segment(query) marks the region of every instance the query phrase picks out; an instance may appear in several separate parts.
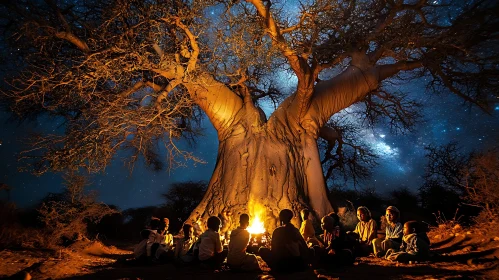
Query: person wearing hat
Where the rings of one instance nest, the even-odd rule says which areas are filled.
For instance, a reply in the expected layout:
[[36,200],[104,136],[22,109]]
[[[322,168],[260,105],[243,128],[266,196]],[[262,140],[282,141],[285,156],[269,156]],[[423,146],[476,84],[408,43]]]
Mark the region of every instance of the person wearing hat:
[[384,240],[377,238],[373,240],[373,251],[375,256],[379,257],[383,257],[386,252],[390,249],[399,249],[402,242],[403,230],[403,225],[399,222],[400,216],[400,211],[394,206],[387,207],[385,216],[387,222],[385,239]]

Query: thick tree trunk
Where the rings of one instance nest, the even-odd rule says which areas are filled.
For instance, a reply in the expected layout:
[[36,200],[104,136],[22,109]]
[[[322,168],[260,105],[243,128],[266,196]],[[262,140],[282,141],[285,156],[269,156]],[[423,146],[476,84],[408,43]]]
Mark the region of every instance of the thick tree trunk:
[[[397,73],[402,70],[412,69],[421,66],[417,63],[397,63],[390,65],[381,65],[369,67],[361,64],[348,67],[344,72],[329,80],[318,83],[313,90],[312,98],[307,112],[302,115],[299,98],[294,94],[287,98],[272,115],[266,123],[262,120],[251,102],[242,99],[213,79],[204,78],[203,83],[185,84],[191,94],[207,114],[218,132],[220,143],[216,167],[209,184],[207,192],[199,206],[194,210],[187,222],[204,226],[208,216],[221,216],[225,219],[222,232],[235,227],[240,213],[247,213],[254,218],[259,215],[268,231],[272,231],[278,224],[278,215],[281,209],[291,209],[295,214],[294,224],[298,225],[300,210],[306,207],[312,210],[318,219],[332,210],[327,194],[316,140],[320,129],[333,114],[347,107],[361,99],[372,90],[377,88],[380,81]],[[224,215],[230,211],[229,217]]]
[[295,214],[294,224],[298,224],[298,214],[300,210],[306,207],[314,210],[317,215],[321,216],[332,210],[328,200],[316,142],[314,138],[302,135],[297,137],[291,133],[281,129],[273,129],[273,125],[264,124],[260,129],[247,129],[244,125],[236,124],[227,138],[220,141],[217,163],[206,194],[200,204],[193,212],[188,222],[196,222],[203,226],[209,216],[215,216],[230,212],[232,219],[224,221],[223,231],[237,226],[239,214],[248,213],[253,219],[256,214],[260,214],[266,229],[271,232],[278,224],[278,215],[281,209],[291,209]]

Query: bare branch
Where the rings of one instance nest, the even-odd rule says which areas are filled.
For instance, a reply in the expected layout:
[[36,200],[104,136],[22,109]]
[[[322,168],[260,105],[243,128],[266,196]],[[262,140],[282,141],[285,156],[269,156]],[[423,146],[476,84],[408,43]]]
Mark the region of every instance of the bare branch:
[[312,15],[308,13],[303,13],[301,17],[299,22],[295,25],[281,30],[281,34],[289,33],[298,29],[301,27],[306,19],[311,17]]

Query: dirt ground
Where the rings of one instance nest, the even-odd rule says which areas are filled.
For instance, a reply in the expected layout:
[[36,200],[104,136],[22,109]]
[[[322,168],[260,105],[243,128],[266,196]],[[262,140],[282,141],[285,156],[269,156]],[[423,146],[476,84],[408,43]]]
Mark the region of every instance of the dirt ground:
[[411,264],[400,264],[377,258],[367,257],[358,259],[354,265],[331,271],[319,269],[290,274],[276,274],[269,271],[267,267],[263,267],[263,271],[259,273],[239,273],[228,270],[212,271],[204,270],[198,267],[179,267],[172,264],[167,264],[143,266],[134,266],[126,265],[117,260],[125,257],[130,254],[132,249],[132,245],[107,246],[97,242],[78,242],[67,248],[59,250],[30,249],[4,250],[0,251],[0,278],[17,279],[82,279],[234,279],[242,280],[251,279],[334,279],[346,280],[351,279],[499,279],[499,232],[492,234],[479,231],[467,231],[460,229],[448,229],[440,228],[429,233],[432,244],[432,251],[437,255],[431,261]]

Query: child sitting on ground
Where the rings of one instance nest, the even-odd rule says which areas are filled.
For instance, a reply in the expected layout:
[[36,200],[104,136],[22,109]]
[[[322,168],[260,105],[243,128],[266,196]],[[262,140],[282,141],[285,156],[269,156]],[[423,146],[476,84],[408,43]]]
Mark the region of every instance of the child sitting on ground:
[[321,228],[325,231],[321,236],[322,242],[321,240],[322,246],[314,246],[315,256],[319,258],[319,261],[322,265],[329,266],[340,264],[344,265],[353,263],[354,259],[352,251],[347,249],[345,246],[344,237],[341,233],[339,223],[339,219],[334,218],[330,215],[329,215],[322,218],[321,223]]
[[402,241],[403,231],[403,227],[399,220],[400,216],[400,212],[397,208],[393,206],[389,206],[386,210],[385,218],[387,222],[385,231],[386,235],[384,240],[377,238],[373,240],[373,251],[375,256],[379,257],[383,257],[389,249],[399,249]]
[[199,254],[198,256],[200,263],[211,268],[219,268],[225,259],[227,255],[227,251],[224,251],[222,245],[220,238],[219,231],[221,225],[221,221],[217,216],[212,216],[207,220],[207,225],[208,229],[204,233],[199,236],[200,243],[199,248]]
[[425,232],[420,229],[420,224],[416,221],[409,221],[404,224],[403,231],[404,235],[402,240],[402,244],[399,251],[393,249],[389,249],[386,255],[386,259],[393,261],[403,262],[416,261],[420,261],[428,259],[430,251],[430,242]]
[[371,252],[372,248],[372,240],[376,237],[377,233],[377,227],[376,220],[372,219],[371,214],[368,208],[364,206],[360,206],[357,210],[357,218],[360,220],[353,232],[347,232],[348,237],[351,242],[353,239],[353,246],[355,249],[355,255],[359,255],[362,256],[367,255]]
[[149,227],[150,225],[150,232],[148,238],[146,247],[146,251],[147,257],[151,259],[155,257],[156,251],[159,247],[159,243],[160,235],[158,232],[159,228],[161,227],[161,223],[159,219],[155,217],[153,217],[150,222]]
[[195,241],[194,233],[194,229],[192,225],[188,224],[184,224],[182,229],[183,231],[183,236],[177,239],[175,243],[175,247],[174,258],[183,262],[184,263],[188,263],[192,262],[194,258],[194,254],[189,252]]
[[173,258],[173,252],[172,248],[173,242],[173,235],[168,232],[169,224],[169,219],[164,217],[162,222],[160,221],[158,226],[156,238],[155,243],[157,243],[158,247],[154,255],[156,260],[165,259],[169,259]]
[[146,260],[147,258],[147,245],[150,233],[152,232],[148,229],[143,229],[140,233],[142,239],[140,243],[135,246],[133,254],[135,260],[139,261]]
[[246,229],[249,225],[249,216],[246,214],[241,214],[239,221],[240,226],[236,229],[231,232],[227,259],[227,263],[234,269],[238,269],[246,271],[260,270],[256,256],[252,254],[246,253],[246,249],[248,245],[250,238],[250,233]]
[[308,209],[302,209],[300,213],[301,213],[302,222],[299,230],[305,241],[309,247],[311,247],[315,245],[319,245],[319,241],[318,240],[315,236],[315,230],[312,223],[310,212]]

